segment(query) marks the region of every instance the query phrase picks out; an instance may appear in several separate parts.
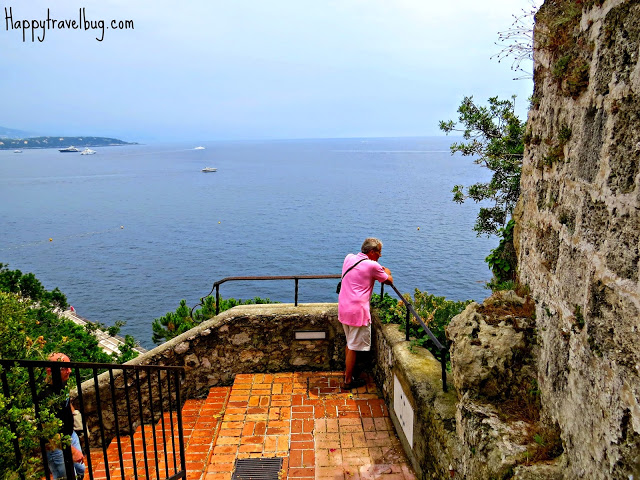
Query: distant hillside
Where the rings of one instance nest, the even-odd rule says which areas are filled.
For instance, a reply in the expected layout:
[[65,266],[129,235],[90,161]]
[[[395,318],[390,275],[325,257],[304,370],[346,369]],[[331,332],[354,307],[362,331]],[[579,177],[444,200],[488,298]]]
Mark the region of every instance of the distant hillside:
[[105,146],[130,145],[136,144],[113,138],[99,137],[56,137],[46,136],[44,137],[20,138],[0,138],[0,149],[16,149],[39,148],[64,148],[72,145],[78,147]]
[[0,139],[11,138],[21,138],[32,137],[37,135],[37,133],[24,131],[23,130],[13,129],[5,127],[0,126]]

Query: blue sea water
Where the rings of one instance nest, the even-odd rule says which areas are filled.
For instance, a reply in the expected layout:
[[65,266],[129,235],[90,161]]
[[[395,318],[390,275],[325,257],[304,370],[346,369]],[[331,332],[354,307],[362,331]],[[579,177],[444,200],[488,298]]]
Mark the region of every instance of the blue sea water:
[[[82,317],[110,325],[121,319],[127,322],[121,333],[133,335],[144,347],[151,348],[152,319],[174,310],[183,298],[191,307],[210,291],[213,282],[228,276],[259,275],[339,274],[344,255],[358,250],[364,238],[375,235],[385,243],[380,263],[392,271],[397,288],[408,293],[416,288],[457,300],[481,300],[489,294],[483,285],[491,276],[484,259],[498,239],[479,237],[472,230],[479,205],[472,203],[459,205],[451,201],[453,184],[467,185],[488,178],[488,172],[462,156],[449,154],[450,137],[346,139],[181,143],[95,148],[97,155],[86,156],[49,150],[0,151],[0,262],[25,272],[33,272],[49,290],[59,286]],[[293,302],[294,281],[228,283],[221,286],[222,297],[250,298],[259,296],[285,302]],[[335,302],[335,281],[300,281],[300,302]],[[217,167],[216,173],[201,173],[204,166]]]

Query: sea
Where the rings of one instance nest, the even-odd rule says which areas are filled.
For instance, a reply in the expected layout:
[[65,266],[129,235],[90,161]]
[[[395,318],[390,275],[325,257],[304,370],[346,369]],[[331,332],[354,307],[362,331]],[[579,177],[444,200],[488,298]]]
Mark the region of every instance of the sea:
[[[13,269],[34,273],[48,291],[58,286],[81,317],[108,325],[124,320],[121,334],[131,334],[144,348],[153,348],[151,321],[176,309],[183,298],[191,308],[212,291],[213,282],[232,276],[318,275],[339,274],[345,254],[358,252],[365,237],[375,236],[384,243],[380,263],[391,270],[396,287],[404,293],[418,289],[454,300],[483,300],[489,293],[484,284],[492,277],[484,259],[499,241],[494,237],[478,237],[472,229],[480,206],[470,200],[462,205],[452,202],[452,187],[487,180],[491,174],[468,157],[450,153],[449,146],[456,138],[444,137],[229,141],[145,144],[94,148],[97,154],[61,153],[54,149],[24,149],[22,153],[0,150],[0,262]],[[221,296],[248,299],[256,296],[282,302],[294,301],[294,281],[228,282],[219,287]],[[337,302],[336,280],[299,281],[299,302]],[[202,173],[204,166],[217,168],[216,172]]]

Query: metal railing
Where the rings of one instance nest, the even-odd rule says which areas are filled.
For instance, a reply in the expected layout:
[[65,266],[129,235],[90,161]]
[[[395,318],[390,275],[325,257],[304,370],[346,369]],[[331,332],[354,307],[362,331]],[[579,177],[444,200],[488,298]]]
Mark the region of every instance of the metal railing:
[[[431,341],[438,350],[439,354],[439,361],[441,364],[441,373],[444,393],[448,391],[446,375],[446,368],[448,348],[440,342],[430,329],[426,325],[409,300],[402,296],[401,292],[397,289],[395,285],[391,284],[390,286],[405,305],[407,310],[405,322],[406,328],[405,337],[406,341],[410,341],[410,316],[412,315],[416,319]],[[384,284],[382,284],[380,294],[381,299],[384,295]]]
[[295,275],[293,276],[249,276],[227,277],[215,282],[210,293],[206,296],[200,299],[202,305],[204,302],[204,298],[208,297],[215,289],[216,295],[216,315],[219,314],[220,296],[219,292],[221,284],[231,281],[263,281],[286,280],[295,280],[294,299],[294,305],[298,307],[299,280],[320,279],[340,279],[342,275]]
[[[219,314],[220,297],[219,290],[221,284],[230,281],[250,281],[295,280],[295,306],[298,306],[298,285],[300,279],[342,279],[341,275],[295,275],[293,276],[255,276],[227,277],[215,282],[210,293],[206,296],[200,299],[200,305],[204,304],[204,299],[209,296],[215,289],[216,295],[216,315]],[[439,360],[441,364],[443,391],[448,392],[446,377],[446,368],[448,348],[442,344],[426,325],[411,303],[406,299],[402,295],[395,285],[391,284],[390,286],[407,307],[406,330],[406,340],[410,341],[409,322],[410,315],[414,316],[439,352]],[[381,299],[384,295],[384,284],[381,284]]]
[[[20,467],[27,458],[41,458],[44,475],[47,480],[52,478],[46,454],[56,447],[45,437],[41,412],[51,411],[63,418],[62,432],[76,431],[83,439],[84,479],[105,478],[138,479],[138,477],[172,480],[186,477],[185,451],[181,408],[180,381],[184,374],[184,367],[178,367],[70,362],[12,360],[0,360],[0,378],[4,397],[7,404],[2,406],[5,414],[14,408],[29,412],[19,420],[23,425],[17,425],[10,415],[4,415],[14,436],[13,443],[16,470],[24,480],[24,473]],[[25,426],[23,422],[28,422],[39,438],[39,451],[30,449],[27,441],[23,444],[16,433]],[[73,406],[82,413],[82,429],[73,428],[73,419],[61,413],[63,402],[71,401]],[[75,480],[76,474],[71,447],[68,445],[62,449],[67,480]],[[109,465],[113,458],[106,453],[110,442],[114,437],[117,442],[118,457],[116,465]],[[62,376],[74,379],[76,386],[69,391]],[[138,451],[139,435],[134,435],[138,426],[141,431],[142,451]],[[130,436],[130,445],[124,446],[120,436]],[[91,451],[92,445],[101,447],[102,455],[95,449]],[[113,426],[108,431],[105,427],[105,422]],[[47,398],[46,393],[54,392],[53,397]],[[153,440],[153,449],[146,445]]]

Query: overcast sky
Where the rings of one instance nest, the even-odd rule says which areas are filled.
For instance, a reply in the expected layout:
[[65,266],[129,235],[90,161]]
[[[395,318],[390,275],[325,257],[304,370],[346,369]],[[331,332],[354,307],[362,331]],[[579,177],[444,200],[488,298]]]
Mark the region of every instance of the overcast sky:
[[[467,94],[482,102],[491,96],[518,96],[518,112],[523,118],[532,88],[531,80],[515,80],[509,62],[489,59],[499,51],[497,32],[509,29],[515,15],[531,4],[529,0],[454,0],[433,2],[426,0],[86,0],[0,1],[3,20],[0,31],[0,85],[3,96],[0,125],[44,134],[113,136],[131,141],[388,136],[439,135],[438,120],[454,119],[461,99]],[[21,22],[48,19],[78,21],[81,7],[95,30],[40,28],[25,30],[25,42]],[[133,20],[133,29],[114,29],[110,21]]]

